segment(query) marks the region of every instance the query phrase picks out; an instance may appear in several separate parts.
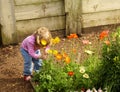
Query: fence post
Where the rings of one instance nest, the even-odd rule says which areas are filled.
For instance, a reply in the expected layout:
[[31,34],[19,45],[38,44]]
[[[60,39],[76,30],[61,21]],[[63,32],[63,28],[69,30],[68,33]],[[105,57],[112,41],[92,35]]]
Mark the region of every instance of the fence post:
[[15,18],[14,5],[14,1],[12,0],[0,0],[0,9],[1,17],[0,15],[1,28],[2,42],[3,45],[7,45],[12,44],[17,42],[16,34],[15,30],[16,32],[15,23]]
[[81,20],[82,8],[82,0],[65,0],[65,5],[66,19],[66,35],[68,35],[72,33],[77,33],[75,34],[81,35],[81,22],[82,24]]

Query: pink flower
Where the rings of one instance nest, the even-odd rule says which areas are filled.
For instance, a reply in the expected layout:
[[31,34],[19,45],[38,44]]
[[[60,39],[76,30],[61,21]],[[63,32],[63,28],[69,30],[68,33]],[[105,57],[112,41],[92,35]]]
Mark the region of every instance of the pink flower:
[[82,43],[85,44],[90,44],[92,43],[88,40],[82,40]]

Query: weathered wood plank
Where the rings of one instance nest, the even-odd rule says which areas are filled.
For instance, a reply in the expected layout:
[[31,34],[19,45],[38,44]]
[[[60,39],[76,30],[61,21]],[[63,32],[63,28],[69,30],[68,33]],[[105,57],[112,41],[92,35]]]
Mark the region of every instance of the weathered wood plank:
[[80,22],[81,14],[81,6],[82,8],[81,4],[81,0],[65,0],[65,5],[66,19],[66,35],[68,35],[72,33],[75,33],[81,35],[81,20]]
[[52,31],[53,30],[58,30],[65,29],[65,16],[57,16],[59,17],[54,17],[46,18],[31,20],[21,21],[17,21],[16,24],[18,35],[19,41],[21,39],[26,35],[31,33],[39,27],[44,26],[48,28],[50,28],[48,29]]
[[62,0],[14,0],[16,6],[17,5],[21,5],[34,4],[44,3],[48,2],[49,4],[49,2],[60,1],[64,1]]
[[82,0],[82,13],[87,13],[94,12],[107,11],[111,10],[120,9],[120,0]]
[[0,18],[1,22],[1,29],[2,41],[3,45],[7,45],[12,44],[17,42],[15,28],[15,20],[14,11],[14,7],[13,0],[0,0],[0,11],[1,15],[0,13],[1,17],[1,20]]
[[64,6],[64,2],[63,1],[59,1],[57,2],[45,3],[34,5],[30,5],[16,6],[15,8],[15,12],[16,20],[21,20],[32,19],[46,17],[54,16],[65,15]]
[[95,13],[83,14],[82,16],[83,20],[83,24],[82,22],[83,25],[83,28],[90,27],[98,26],[112,24],[120,23],[120,10],[115,10],[113,11],[99,12]]

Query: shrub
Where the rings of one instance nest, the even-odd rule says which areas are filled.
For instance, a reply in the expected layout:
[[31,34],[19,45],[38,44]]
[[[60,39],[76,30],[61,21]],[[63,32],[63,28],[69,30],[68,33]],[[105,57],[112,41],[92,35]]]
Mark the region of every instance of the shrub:
[[119,92],[120,88],[120,28],[119,28],[115,31],[117,32],[112,33],[109,38],[110,43],[109,45],[103,44],[102,51],[102,55],[101,59],[102,65],[100,71],[100,82],[98,82],[98,85],[104,88],[107,88],[107,91],[110,92]]

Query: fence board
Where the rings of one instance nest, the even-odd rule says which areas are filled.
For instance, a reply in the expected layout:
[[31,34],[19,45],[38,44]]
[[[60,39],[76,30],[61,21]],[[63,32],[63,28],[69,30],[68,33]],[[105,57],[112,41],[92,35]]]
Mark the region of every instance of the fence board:
[[18,38],[23,38],[25,35],[30,33],[37,29],[39,27],[44,26],[48,28],[50,29],[48,30],[58,30],[65,29],[65,16],[57,16],[59,17],[55,17],[45,18],[33,20],[19,21],[16,22],[17,30],[18,34]]
[[94,13],[84,14],[82,15],[83,19],[83,23],[81,24],[83,24],[83,28],[97,26],[101,25],[100,26],[102,25],[115,24],[120,22],[120,10],[113,10],[115,11],[110,11],[102,12]]
[[94,12],[107,11],[111,10],[120,9],[120,0],[82,0],[82,13],[87,13]]
[[1,12],[0,16],[1,14],[0,19],[1,17],[0,21],[1,19],[1,23],[0,27],[1,25],[1,30],[2,42],[5,46],[6,45],[13,43],[12,44],[17,42],[16,36],[16,32],[14,31],[16,31],[15,26],[15,20],[14,11],[14,7],[13,0],[0,0],[0,14]]
[[65,5],[66,19],[66,35],[68,35],[72,33],[75,33],[80,35],[81,33],[81,20],[80,22],[81,14],[81,6],[82,8],[81,4],[81,0],[65,0]]
[[63,1],[57,1],[59,2],[44,3],[36,5],[30,5],[16,6],[15,8],[15,12],[16,20],[20,20],[31,19],[37,18],[48,17],[52,16],[65,15],[64,6],[64,5]]
[[36,4],[48,2],[60,1],[64,1],[62,0],[14,0],[16,6],[17,5],[23,5],[32,4]]

